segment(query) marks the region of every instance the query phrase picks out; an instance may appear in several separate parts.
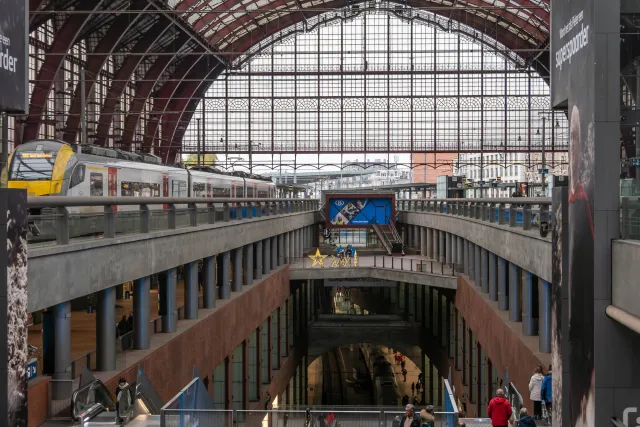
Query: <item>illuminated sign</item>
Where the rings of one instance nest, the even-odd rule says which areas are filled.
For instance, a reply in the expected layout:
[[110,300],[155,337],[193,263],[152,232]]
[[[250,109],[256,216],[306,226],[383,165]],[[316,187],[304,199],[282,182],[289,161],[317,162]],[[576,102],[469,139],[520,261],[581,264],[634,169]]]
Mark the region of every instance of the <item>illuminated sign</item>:
[[37,152],[28,152],[24,153],[20,153],[21,158],[52,158],[53,154],[51,153]]
[[27,380],[31,380],[37,377],[37,359],[31,359],[28,364],[27,367]]
[[313,261],[312,268],[318,266],[321,268],[325,268],[325,259],[329,258],[328,259],[328,268],[333,268],[358,267],[358,255],[355,249],[352,257],[346,256],[330,256],[321,254],[320,250],[316,248],[316,252],[312,255],[307,256]]
[[360,227],[365,226],[391,224],[393,217],[393,201],[392,197],[363,197],[352,196],[348,197],[338,197],[329,199],[328,204],[328,211],[329,227],[334,226]]

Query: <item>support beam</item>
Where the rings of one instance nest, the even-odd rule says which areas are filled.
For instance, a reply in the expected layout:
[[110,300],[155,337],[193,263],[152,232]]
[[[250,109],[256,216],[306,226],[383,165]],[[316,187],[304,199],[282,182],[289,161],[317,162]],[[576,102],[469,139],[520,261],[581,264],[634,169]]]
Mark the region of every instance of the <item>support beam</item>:
[[198,263],[196,261],[184,265],[184,319],[198,319],[198,296],[199,292],[198,285]]
[[230,299],[230,267],[231,269],[230,260],[230,251],[227,251],[217,255],[218,266],[217,264],[218,283],[219,299]]
[[116,367],[116,327],[115,306],[116,300],[114,287],[110,287],[98,292],[98,304],[96,314],[96,367],[98,371],[114,371]]
[[243,282],[243,248],[241,247],[233,250],[233,271],[232,292],[239,292],[242,290]]
[[162,331],[165,333],[171,333],[176,331],[178,318],[177,303],[177,271],[175,267],[159,275],[160,283],[160,313],[162,317]]
[[133,309],[133,344],[135,349],[141,350],[150,348],[150,276],[142,277],[134,282]]
[[216,261],[214,256],[203,258],[203,307],[206,309],[214,308],[216,299]]
[[254,244],[249,244],[244,246],[243,251],[244,278],[243,286],[249,286],[253,284],[254,270]]

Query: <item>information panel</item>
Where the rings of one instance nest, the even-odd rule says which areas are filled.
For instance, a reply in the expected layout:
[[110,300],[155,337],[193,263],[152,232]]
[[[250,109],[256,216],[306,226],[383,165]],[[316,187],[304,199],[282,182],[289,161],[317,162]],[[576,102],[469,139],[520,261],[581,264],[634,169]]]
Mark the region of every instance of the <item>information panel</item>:
[[0,14],[0,111],[17,112],[22,113],[27,111],[27,69],[28,65],[27,46],[27,2],[23,0],[2,0],[2,14]]
[[329,197],[327,201],[327,218],[329,223],[328,227],[369,227],[377,224],[382,225],[391,223],[395,212],[394,205],[394,197],[389,195],[374,197],[365,195],[361,196],[357,195],[349,195],[347,196],[337,196]]

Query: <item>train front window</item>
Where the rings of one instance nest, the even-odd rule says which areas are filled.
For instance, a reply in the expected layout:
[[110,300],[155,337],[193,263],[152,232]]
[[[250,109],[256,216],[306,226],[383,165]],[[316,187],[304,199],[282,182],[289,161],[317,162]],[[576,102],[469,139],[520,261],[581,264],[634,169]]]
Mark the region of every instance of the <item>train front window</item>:
[[54,166],[57,155],[57,152],[35,151],[29,152],[15,152],[10,171],[10,180],[28,181],[47,180],[51,180]]

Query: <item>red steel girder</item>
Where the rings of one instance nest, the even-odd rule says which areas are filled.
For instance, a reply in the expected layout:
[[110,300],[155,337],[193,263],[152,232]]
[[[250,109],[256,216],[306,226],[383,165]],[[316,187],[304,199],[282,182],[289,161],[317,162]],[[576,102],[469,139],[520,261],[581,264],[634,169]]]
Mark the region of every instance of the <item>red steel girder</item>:
[[23,135],[23,142],[29,141],[37,138],[46,102],[53,85],[56,76],[64,60],[66,55],[75,42],[78,35],[82,29],[92,17],[92,11],[98,10],[105,0],[84,0],[79,3],[78,10],[86,11],[88,13],[83,13],[71,14],[64,24],[56,34],[50,49],[40,69],[32,92],[29,113]]
[[[98,77],[100,71],[110,56],[119,44],[122,38],[143,15],[124,13],[116,18],[96,46],[93,52],[87,55],[87,60],[85,68],[85,94],[90,94]],[[64,141],[68,143],[75,143],[80,122],[80,117],[82,105],[81,96],[82,90],[80,81],[78,81],[69,111],[66,127],[63,134]],[[144,0],[138,0],[129,4],[130,10],[145,10],[149,8],[151,4]]]
[[[121,140],[124,147],[130,147],[133,140],[134,133],[139,121],[141,113],[150,95],[158,80],[176,56],[165,55],[161,55],[156,58],[154,63],[137,86],[134,97],[131,102],[124,123],[123,132]],[[166,47],[165,53],[176,53],[191,39],[188,35],[181,33],[174,43]]]
[[165,19],[162,19],[149,30],[144,35],[135,45],[132,49],[132,55],[128,55],[117,71],[109,89],[103,104],[96,132],[95,144],[104,145],[106,141],[117,103],[125,89],[133,73],[144,58],[144,54],[148,54],[150,50],[158,40],[170,27]]
[[[206,91],[212,84],[211,80],[215,78],[223,69],[219,66],[204,71],[201,76],[194,77],[201,80],[201,82],[190,82],[189,86],[186,86],[179,97],[171,101],[168,109],[175,118],[171,118],[165,129],[162,140],[165,147],[169,144],[169,155],[180,145],[175,141],[180,141],[186,130],[195,109]],[[183,124],[185,129],[179,129],[179,124]]]
[[166,110],[170,101],[185,78],[195,66],[204,67],[208,64],[206,56],[191,55],[186,57],[173,73],[171,77],[160,90],[157,97],[154,100],[154,106],[148,117],[143,146],[149,148],[154,146],[161,118]]
[[[35,14],[29,14],[28,25],[29,23],[29,32],[34,31],[41,23],[46,21],[42,16]],[[29,0],[29,11],[31,12],[39,10],[46,2],[46,0]]]
[[[289,14],[272,22],[275,25],[266,25],[259,31],[254,30],[238,39],[225,48],[227,51],[238,52],[244,52],[252,46],[258,43],[268,36],[272,35],[288,27],[298,23],[303,19],[297,14]],[[479,16],[471,14],[463,10],[459,10],[454,13],[441,13],[442,16],[458,21],[482,33],[487,33],[487,21]],[[530,45],[524,46],[525,41],[513,33],[497,25],[496,37],[497,41],[509,48],[514,49],[524,47],[530,47]],[[325,7],[329,7],[338,9],[347,5],[347,0],[334,0],[325,4]],[[324,13],[317,11],[306,11],[307,18]],[[408,0],[407,4],[411,6],[422,4],[421,0]],[[237,56],[240,54],[236,53],[232,56]]]

